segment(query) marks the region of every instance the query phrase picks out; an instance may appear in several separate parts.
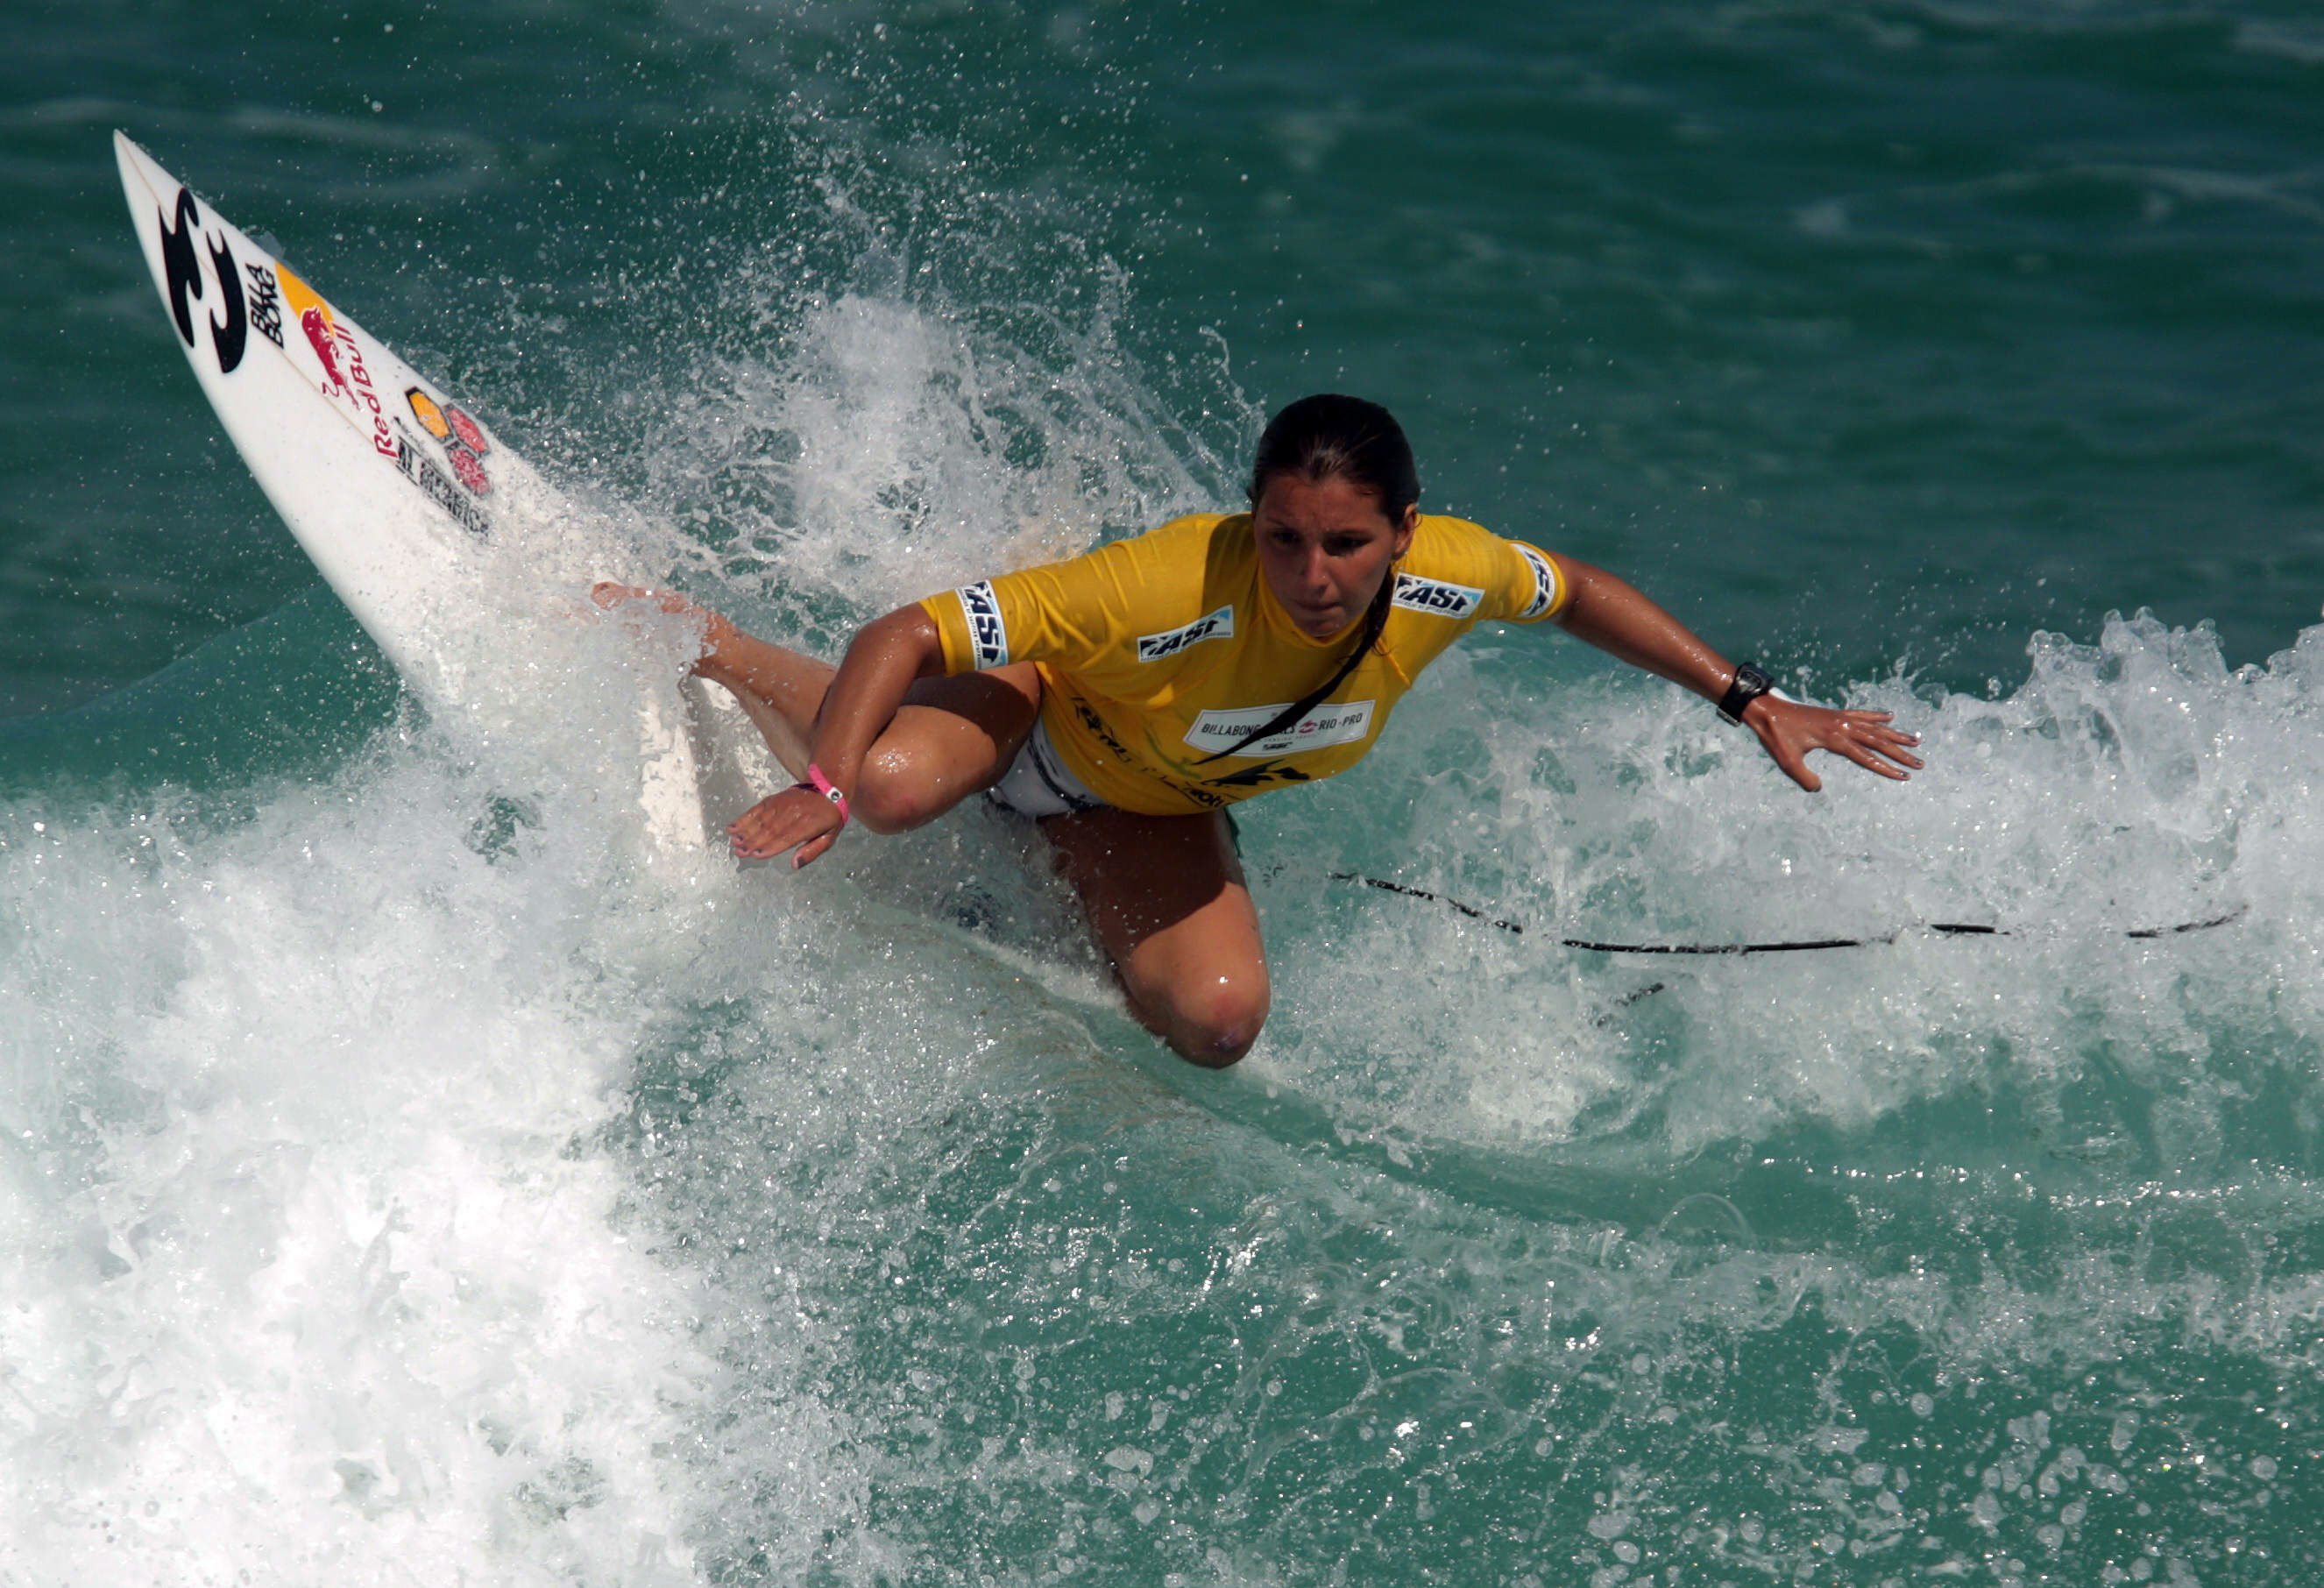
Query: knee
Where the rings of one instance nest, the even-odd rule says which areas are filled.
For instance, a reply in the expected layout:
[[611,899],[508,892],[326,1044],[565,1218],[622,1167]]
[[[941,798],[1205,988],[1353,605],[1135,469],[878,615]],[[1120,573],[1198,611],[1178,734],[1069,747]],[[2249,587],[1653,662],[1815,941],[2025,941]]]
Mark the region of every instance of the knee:
[[889,764],[889,759],[876,753],[865,760],[849,806],[851,817],[876,834],[891,835],[911,830],[934,819],[954,802],[929,786],[925,777],[915,777],[908,769]]
[[1188,1061],[1206,1068],[1222,1069],[1238,1062],[1256,1042],[1270,1009],[1270,992],[1264,975],[1253,978],[1222,978],[1206,986],[1185,990],[1172,1000],[1170,1017],[1164,1028],[1166,1039],[1173,1049]]

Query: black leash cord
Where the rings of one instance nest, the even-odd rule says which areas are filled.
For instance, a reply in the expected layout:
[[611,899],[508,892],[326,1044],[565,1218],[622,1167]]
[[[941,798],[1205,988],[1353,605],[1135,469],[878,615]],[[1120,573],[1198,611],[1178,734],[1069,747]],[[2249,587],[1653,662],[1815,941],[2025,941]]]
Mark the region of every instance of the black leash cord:
[[[1575,937],[1559,938],[1561,946],[1593,953],[1703,956],[1803,952],[1893,945],[1907,928],[1899,928],[1884,935],[1868,937],[1725,944],[1655,944],[1600,941]],[[1397,894],[1448,906],[1469,918],[1517,936],[1526,933],[1522,924],[1489,916],[1486,911],[1448,896],[1351,871],[1328,872],[1331,880],[1353,882]],[[2226,926],[2243,918],[2249,907],[2246,905],[2215,917],[2159,928],[2129,929],[2123,935],[2131,939],[2153,939]],[[2011,928],[1975,923],[1929,922],[1917,928],[1940,935],[2009,937],[2018,935]]]
[[1517,935],[1521,935],[1526,931],[1522,924],[1490,917],[1480,909],[1449,897],[1360,873],[1335,872],[1328,874],[1332,880],[1356,882],[1389,892],[1446,905],[1465,916]]

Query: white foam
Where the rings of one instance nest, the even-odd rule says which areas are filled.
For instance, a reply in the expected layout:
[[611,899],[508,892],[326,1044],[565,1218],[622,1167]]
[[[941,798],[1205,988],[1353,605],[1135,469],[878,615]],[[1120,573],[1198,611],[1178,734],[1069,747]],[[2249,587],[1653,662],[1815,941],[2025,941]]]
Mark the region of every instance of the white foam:
[[633,1215],[621,1153],[600,1138],[618,1113],[661,955],[637,938],[669,924],[624,914],[620,862],[591,860],[607,824],[548,819],[489,857],[460,844],[492,789],[393,743],[324,788],[272,789],[249,821],[216,827],[164,806],[7,827],[0,854],[0,909],[22,947],[0,992],[0,1114],[9,1140],[0,1312],[0,1466],[8,1470],[0,1570],[28,1581],[332,1581],[692,1582],[688,1473],[672,1459],[715,1377],[693,1274],[650,1253],[652,1224]]
[[[2166,1125],[2174,1110],[2206,1119],[2242,1085],[2238,1066],[2281,1066],[2276,1032],[2324,1026],[2324,944],[2314,930],[2324,846],[2307,814],[2324,760],[2312,721],[2324,628],[2310,630],[2266,668],[2227,671],[2208,631],[2173,631],[2143,617],[2111,621],[2096,646],[2038,639],[2029,680],[2006,697],[1923,699],[1901,678],[1849,689],[1854,704],[1889,709],[1923,737],[1929,770],[1900,787],[1820,757],[1825,792],[1806,797],[1690,696],[1582,665],[1458,660],[1430,675],[1370,769],[1314,791],[1283,826],[1286,844],[1519,918],[1530,934],[1517,939],[1436,907],[1370,895],[1329,954],[1279,956],[1293,989],[1265,1062],[1368,1119],[1381,1113],[1429,1134],[1550,1140],[1624,1133],[1640,1120],[1672,1154],[1811,1121],[1853,1130],[1913,1103],[1984,1085],[1987,1066],[2063,1086],[2103,1040]],[[1734,959],[1609,958],[1558,948],[1557,937],[1684,943],[1879,937],[1895,931],[1893,946]],[[1930,920],[1997,925],[2008,937],[1944,937],[1913,929]],[[2124,935],[2237,912],[2229,927],[2136,941]],[[1669,989],[1606,1026],[1593,1020],[1651,979]],[[2181,1131],[2182,1161],[2217,1150]],[[1666,1057],[1683,1025],[1685,1062]]]
[[[1797,794],[1693,702],[1590,671],[1473,655],[1434,672],[1372,769],[1252,816],[1254,858],[1409,857],[1399,871],[1531,921],[1523,939],[1412,901],[1351,894],[1293,867],[1261,883],[1277,941],[1279,1025],[1242,1077],[1157,1085],[1022,834],[970,813],[899,844],[860,838],[813,872],[654,872],[639,861],[613,728],[589,754],[591,699],[625,699],[630,666],[672,667],[682,634],[575,624],[558,712],[496,720],[489,771],[460,766],[424,728],[396,729],[324,787],[261,787],[249,817],[205,818],[177,797],[5,829],[0,910],[15,956],[0,994],[3,1207],[0,1459],[11,1474],[0,1564],[32,1581],[274,1573],[292,1579],[678,1582],[751,1558],[789,1569],[908,1570],[919,1546],[869,1531],[874,1481],[956,1486],[961,1473],[915,1469],[829,1380],[872,1269],[911,1218],[895,1142],[1009,1152],[948,1113],[1038,1076],[1043,1128],[1086,1113],[1093,1140],[1153,1122],[1199,1167],[1246,1154],[1233,1088],[1287,1085],[1399,1173],[1443,1145],[1672,1162],[1721,1139],[1808,1127],[1846,1131],[1991,1082],[2057,1094],[2096,1031],[2119,1055],[2151,1148],[2190,1168],[2223,1150],[2237,1065],[2279,1067],[2267,1031],[2315,1029],[2311,690],[2324,630],[2263,670],[2228,674],[2204,636],[2115,623],[2094,648],[2043,642],[2028,685],[2005,698],[1920,700],[1898,679],[1866,689],[1928,734],[1931,773],[1901,789],[1833,773],[1821,801]],[[2094,1360],[2157,1316],[2266,1362],[2286,1360],[2313,1329],[2315,1286],[2220,1255],[2221,1211],[2173,1206],[2126,1275],[2116,1226],[1964,1290],[1954,1276],[1728,1247],[1661,1226],[1537,1224],[1541,1260],[1491,1259],[1496,1287],[1537,1295],[1539,1346],[1586,1313],[1631,1353],[1688,1326],[1775,1331],[1807,1295],[1852,1331],[1903,1326],[1951,1361]],[[1540,935],[1829,935],[1926,919],[1988,919],[2030,930],[2004,943],[1914,938],[1863,956],[1646,968],[1673,986],[1604,1028],[1589,1022],[1644,975],[1558,954]],[[1019,921],[1001,954],[962,950],[945,911],[980,892]],[[2241,901],[2250,914],[2221,933],[2132,944],[2114,932]],[[1397,1220],[1415,1264],[1468,1262],[1469,1236]],[[1040,1491],[1068,1481],[1032,1463],[1006,1482]],[[727,1111],[692,1124],[663,1093]],[[1184,1097],[1228,1097],[1210,1124]]]
[[755,556],[780,558],[772,595],[830,590],[872,614],[966,578],[1079,552],[1111,527],[1117,532],[1208,502],[1186,472],[1139,442],[1157,427],[1127,382],[1106,376],[1102,331],[1082,332],[1093,374],[1067,385],[1028,364],[1006,335],[917,304],[849,294],[806,309],[792,347],[779,362],[747,353],[717,358],[689,384],[693,395],[650,444],[679,497],[698,489],[704,473],[740,449],[752,452],[756,514],[729,526]]
[[[1164,1424],[1075,1449],[1071,1395],[1017,1380],[1023,1399],[982,1455],[914,1463],[911,1418],[974,1408],[978,1385],[924,1408],[848,1380],[851,1324],[879,1318],[927,1197],[1120,1152],[1122,1288],[1172,1319],[1250,1300],[1202,1272],[1208,1260],[1319,1337],[1370,1325],[1402,1353],[1403,1306],[1489,1325],[1550,1378],[1599,1349],[1562,1338],[1592,1314],[1653,1385],[1656,1337],[1781,1331],[1808,1295],[1855,1332],[1900,1325],[1950,1363],[2103,1352],[2158,1315],[2276,1362],[2312,1338],[2317,1288],[2296,1276],[2224,1287],[2234,1257],[2122,1276],[2098,1242],[1981,1284],[1840,1256],[1751,1251],[1752,1217],[1679,1227],[1682,1190],[1633,1223],[1572,1211],[1485,1228],[1459,1211],[1462,1150],[1625,1169],[1607,1200],[1637,1204],[1694,1153],[1791,1131],[1852,1131],[1997,1085],[2057,1113],[2098,1046],[2120,1070],[2140,1151],[2198,1173],[2226,1153],[2238,1087],[2283,1075],[2319,1026],[2314,706],[2324,629],[2261,671],[2227,673],[2208,637],[2133,619],[2086,647],[2041,641],[2025,686],[1987,701],[1878,679],[1855,692],[1927,734],[1930,772],[1900,789],[1830,765],[1821,799],[1802,797],[1699,702],[1531,634],[1442,663],[1360,772],[1247,812],[1278,980],[1275,1025],[1240,1077],[1154,1072],[1029,844],[973,811],[900,843],[862,836],[809,873],[645,864],[632,812],[633,680],[677,674],[690,642],[681,623],[576,620],[472,657],[511,670],[456,751],[407,725],[319,788],[255,784],[247,817],[205,819],[179,796],[0,829],[0,1574],[33,1580],[679,1582],[703,1574],[909,1575],[918,1546],[872,1531],[873,1491],[930,1495],[981,1522],[987,1487],[1084,1511],[1075,1462],[1142,1482],[1161,1473]],[[732,271],[684,303],[693,340],[614,416],[644,477],[631,534],[645,575],[671,574],[761,627],[828,651],[862,617],[944,586],[1231,499],[1236,470],[1175,425],[1110,337],[1117,282],[1091,271],[1092,309],[964,309],[883,241],[851,290],[797,295],[778,272]],[[1555,948],[1556,936],[1700,939],[1874,934],[1927,919],[1992,920],[2020,935],[1775,960],[1607,962]],[[991,1273],[1065,1316],[1095,1201],[1060,1182],[1057,1204],[991,1239]],[[1443,890],[1529,924],[1522,939],[1421,902],[1351,893],[1319,874],[1346,865]],[[1273,1437],[1238,1386],[1206,1388],[1204,1448]],[[1006,946],[964,948],[945,918],[981,889],[1010,922]],[[1265,1535],[1224,1537],[1206,1564],[1221,1580],[1268,1580]],[[1270,1140],[1249,1098],[1272,1085],[1323,1150]],[[2143,943],[2118,935],[2239,906],[2235,928]],[[1867,1454],[1820,1428],[1790,1451],[1847,1471]],[[1458,1377],[1425,1327],[1410,1345],[1414,1380]],[[2220,1219],[2208,1207],[2148,1242],[2201,1248]],[[1397,1294],[1331,1246],[1393,1251]],[[1614,1428],[1652,1447],[1652,1407]],[[1417,1199],[1397,1179],[1452,1164]]]

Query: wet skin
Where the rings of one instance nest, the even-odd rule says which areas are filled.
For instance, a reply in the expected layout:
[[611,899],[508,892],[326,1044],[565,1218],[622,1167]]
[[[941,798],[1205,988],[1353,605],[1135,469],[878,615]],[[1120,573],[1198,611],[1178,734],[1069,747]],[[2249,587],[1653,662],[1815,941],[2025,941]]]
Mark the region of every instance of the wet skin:
[[[705,651],[695,670],[735,693],[794,778],[813,764],[850,796],[855,817],[877,832],[899,832],[928,821],[1005,773],[1038,716],[1042,685],[1031,663],[945,678],[939,635],[921,607],[904,607],[864,626],[839,669],[752,638],[677,597],[606,583],[592,593],[606,607],[641,598],[702,619]],[[1271,1000],[1260,927],[1222,816],[1147,816],[1109,808],[1048,818],[1041,823],[1139,1019],[1188,1060],[1213,1066],[1234,1063],[1256,1039]],[[1262,579],[1295,626],[1317,642],[1342,635],[1362,615],[1413,540],[1417,507],[1390,516],[1377,494],[1342,480],[1276,475],[1259,494],[1252,516]],[[1600,650],[1718,702],[1734,679],[1735,667],[1639,591],[1601,568],[1549,553],[1565,595],[1554,622]],[[1923,764],[1887,713],[1836,710],[1761,695],[1740,718],[1783,771],[1811,792],[1821,786],[1804,757],[1820,749],[1901,782]],[[757,861],[791,853],[794,866],[816,861],[838,839],[842,814],[817,791],[802,786],[768,795],[728,828],[736,857]]]

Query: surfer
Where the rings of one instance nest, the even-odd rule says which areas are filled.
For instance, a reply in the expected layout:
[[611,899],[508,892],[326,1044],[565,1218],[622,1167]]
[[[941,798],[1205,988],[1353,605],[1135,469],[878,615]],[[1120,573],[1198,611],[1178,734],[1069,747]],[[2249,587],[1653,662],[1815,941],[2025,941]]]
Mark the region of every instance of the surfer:
[[1293,403],[1273,418],[1258,446],[1245,513],[1194,515],[1076,558],[949,590],[878,618],[859,631],[837,668],[746,635],[727,619],[676,598],[604,583],[594,592],[602,605],[646,597],[703,623],[703,651],[694,670],[733,692],[798,784],[758,802],[727,830],[737,857],[811,863],[829,850],[851,818],[881,834],[918,827],[976,792],[1040,825],[1138,1018],[1185,1057],[1207,1066],[1231,1065],[1255,1042],[1269,1006],[1262,936],[1225,810],[1242,798],[1333,775],[1360,760],[1421,669],[1478,622],[1553,623],[1619,659],[1692,689],[1756,735],[1779,768],[1811,792],[1821,786],[1803,758],[1820,749],[1899,781],[1922,764],[1887,713],[1829,709],[1783,698],[1756,666],[1731,664],[1633,586],[1603,570],[1453,518],[1419,513],[1417,470],[1404,432],[1385,408],[1351,397],[1318,394]]

